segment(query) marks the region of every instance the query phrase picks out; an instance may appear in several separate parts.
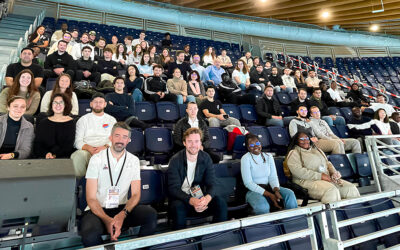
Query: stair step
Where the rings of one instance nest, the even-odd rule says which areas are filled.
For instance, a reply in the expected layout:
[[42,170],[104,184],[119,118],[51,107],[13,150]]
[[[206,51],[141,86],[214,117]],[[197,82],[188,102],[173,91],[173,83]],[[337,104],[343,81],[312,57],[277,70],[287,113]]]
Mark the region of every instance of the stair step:
[[16,34],[22,36],[25,34],[26,30],[21,30],[8,28],[4,28],[0,27],[0,33]]
[[6,17],[8,18],[17,19],[30,21],[34,21],[35,17],[22,15],[14,14],[10,14]]
[[0,39],[7,39],[14,40],[18,41],[20,37],[24,36],[23,35],[11,34],[0,34]]
[[21,30],[27,30],[29,29],[29,25],[25,25],[10,23],[6,23],[0,22],[0,28],[7,28]]

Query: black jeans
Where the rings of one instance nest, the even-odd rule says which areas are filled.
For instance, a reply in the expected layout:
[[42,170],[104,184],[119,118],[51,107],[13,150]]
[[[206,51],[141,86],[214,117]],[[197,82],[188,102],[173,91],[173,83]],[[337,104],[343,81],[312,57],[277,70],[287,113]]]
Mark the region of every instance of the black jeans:
[[75,73],[75,80],[78,81],[85,80],[89,80],[96,83],[96,85],[100,82],[101,76],[102,75],[98,72],[95,72],[93,73],[87,78],[84,77],[83,72],[82,70],[76,70]]
[[216,196],[212,198],[212,199],[208,205],[208,209],[207,209],[201,213],[196,212],[193,206],[180,200],[172,200],[170,204],[169,210],[169,214],[173,221],[173,229],[178,230],[186,228],[186,223],[187,217],[194,216],[208,216],[212,215],[214,223],[226,221],[228,217],[227,212],[227,205],[226,201],[222,198]]
[[176,103],[177,97],[175,94],[169,93],[167,94],[165,94],[164,98],[159,98],[161,97],[157,94],[147,95],[145,95],[145,97],[147,101],[151,101],[155,103],[163,101],[169,101],[175,103]]
[[[157,225],[157,212],[151,206],[141,205],[137,205],[125,219],[122,228],[126,228],[134,226],[141,226],[139,233],[139,237],[151,235],[154,233]],[[101,236],[108,233],[105,225],[102,220],[90,211],[86,211],[82,219],[81,236],[84,247],[87,247],[104,244]],[[118,208],[110,209],[104,209],[104,211],[108,216],[113,217],[119,213],[125,206],[121,204]]]

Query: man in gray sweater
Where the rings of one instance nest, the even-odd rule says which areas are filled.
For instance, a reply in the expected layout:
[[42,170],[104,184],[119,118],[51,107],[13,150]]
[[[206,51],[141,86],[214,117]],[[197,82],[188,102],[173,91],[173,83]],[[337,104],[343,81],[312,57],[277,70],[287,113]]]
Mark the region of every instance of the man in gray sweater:
[[300,131],[308,134],[312,142],[325,153],[330,152],[335,154],[339,154],[341,148],[340,144],[336,141],[328,139],[318,139],[313,129],[310,121],[307,117],[308,111],[306,106],[300,105],[296,111],[298,115],[296,118],[292,119],[289,125],[289,133],[292,138],[296,133]]
[[321,139],[330,140],[331,142],[335,142],[340,146],[340,150],[338,152],[332,151],[333,154],[345,154],[345,150],[350,150],[354,153],[361,153],[361,147],[360,142],[356,139],[350,138],[346,139],[342,139],[336,136],[332,131],[327,122],[321,119],[321,114],[319,108],[313,105],[310,109],[311,114],[310,123],[313,130],[317,138],[321,140]]

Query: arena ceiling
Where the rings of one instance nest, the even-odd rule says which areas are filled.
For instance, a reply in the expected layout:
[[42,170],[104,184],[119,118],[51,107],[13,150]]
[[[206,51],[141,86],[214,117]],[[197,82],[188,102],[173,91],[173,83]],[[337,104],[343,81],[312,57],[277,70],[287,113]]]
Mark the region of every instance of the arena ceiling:
[[400,0],[298,0],[155,0],[164,3],[168,3],[181,6],[237,14],[268,18],[312,24],[331,28],[336,25],[348,30],[369,31],[374,24],[378,28],[377,32],[396,35],[400,35]]

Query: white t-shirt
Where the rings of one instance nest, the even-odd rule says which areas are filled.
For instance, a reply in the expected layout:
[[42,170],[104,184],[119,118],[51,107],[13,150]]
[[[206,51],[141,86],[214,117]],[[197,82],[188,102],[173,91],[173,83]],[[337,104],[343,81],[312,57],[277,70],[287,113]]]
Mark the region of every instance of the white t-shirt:
[[[247,79],[251,78],[250,77],[248,71],[245,75],[242,71],[239,71],[235,69],[232,74],[232,79],[234,83],[238,85],[242,83],[245,84]],[[239,77],[240,81],[241,82],[237,82],[235,78],[235,77]]]
[[[119,204],[126,204],[128,197],[128,193],[130,186],[131,182],[136,180],[140,180],[140,163],[138,158],[125,150],[125,154],[118,161],[113,156],[110,149],[106,149],[92,156],[89,162],[86,174],[86,179],[97,179],[97,190],[96,197],[102,207],[106,207],[107,190],[111,187],[111,183],[109,171],[108,167],[112,167],[111,168],[112,177],[114,186],[120,187]],[[125,159],[126,154],[126,161],[119,180],[117,186],[116,184],[117,180]],[[107,155],[108,154],[110,162],[110,166],[108,166]],[[85,210],[89,210],[88,206]]]
[[395,112],[396,112],[392,105],[391,105],[387,103],[383,104],[379,103],[372,103],[370,107],[368,107],[374,110],[374,111],[378,111],[377,110],[382,108],[383,109],[384,109],[387,115],[388,116],[390,117],[394,111]]
[[342,102],[343,100],[343,99],[340,95],[340,91],[339,93],[338,89],[334,90],[331,88],[330,87],[327,91],[330,95],[330,97],[334,100],[338,102]]
[[193,182],[195,176],[195,172],[196,164],[198,162],[192,162],[188,160],[187,161],[187,179],[186,177],[181,187],[181,190],[186,193],[189,194],[190,194],[190,188]]
[[[139,39],[134,39],[132,42],[132,46],[135,47],[136,45],[141,43],[140,39],[138,38]],[[147,41],[146,42],[148,48],[149,46],[149,45]]]
[[94,147],[102,146],[108,144],[109,144],[109,136],[111,135],[111,131],[113,126],[116,122],[115,118],[105,113],[101,116],[96,116],[93,112],[87,114],[83,116],[77,121],[76,128],[75,142],[74,146],[78,149],[82,149],[83,145],[87,144]]

